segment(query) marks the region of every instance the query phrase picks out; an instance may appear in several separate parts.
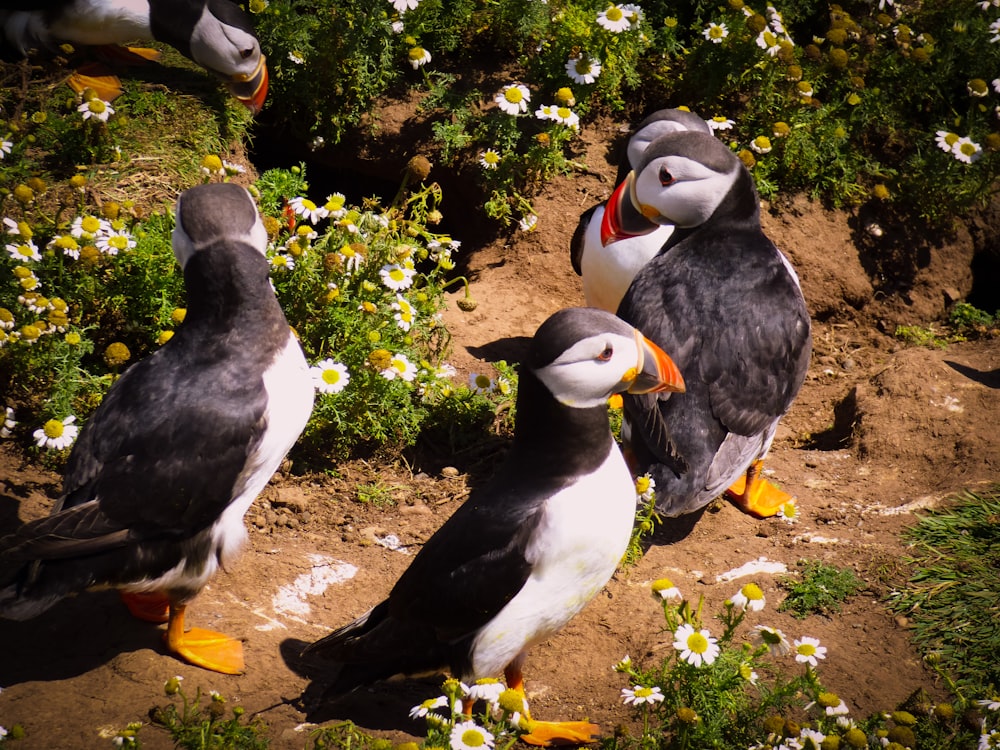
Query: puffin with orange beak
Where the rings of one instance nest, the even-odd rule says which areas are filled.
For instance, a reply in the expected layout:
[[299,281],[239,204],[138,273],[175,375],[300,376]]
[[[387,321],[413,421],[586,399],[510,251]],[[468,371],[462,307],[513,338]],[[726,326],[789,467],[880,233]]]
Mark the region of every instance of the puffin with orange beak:
[[[76,45],[110,46],[143,40],[155,40],[165,43],[223,80],[230,93],[255,114],[262,109],[268,90],[268,71],[250,16],[230,0],[4,0],[0,6],[0,23],[6,45],[23,56],[34,50],[54,50],[66,42]],[[120,83],[103,64],[92,64],[78,69],[68,82],[78,92],[90,87],[103,99],[110,101],[121,93]],[[107,50],[106,58],[122,60],[154,59],[158,52],[139,48],[126,48],[124,56],[121,50]]]
[[[635,517],[636,488],[608,423],[608,398],[613,394],[683,392],[683,380],[668,355],[614,315],[594,308],[568,308],[555,313],[537,329],[520,369],[513,445],[492,481],[474,490],[462,506],[428,539],[384,600],[359,618],[306,647],[304,654],[339,665],[326,696],[333,698],[369,684],[398,675],[418,675],[445,670],[467,682],[504,673],[509,689],[525,693],[522,669],[528,650],[566,625],[608,583],[627,547]],[[520,739],[533,745],[578,744],[592,741],[600,727],[585,721],[534,721],[525,705],[530,731]]]
[[676,228],[662,250],[639,271],[618,307],[618,315],[672,355],[688,386],[684,397],[665,399],[652,395],[624,395],[624,443],[637,473],[649,473],[655,481],[656,511],[663,516],[680,516],[698,511],[724,492],[745,511],[759,517],[775,516],[792,497],[761,477],[762,465],[782,416],[788,411],[805,379],[811,352],[810,319],[794,268],[761,229],[759,199],[751,176],[737,156],[715,137],[700,132],[679,132],[661,136],[648,145],[636,167],[621,183],[608,201],[600,230],[604,245],[653,232],[666,223]]

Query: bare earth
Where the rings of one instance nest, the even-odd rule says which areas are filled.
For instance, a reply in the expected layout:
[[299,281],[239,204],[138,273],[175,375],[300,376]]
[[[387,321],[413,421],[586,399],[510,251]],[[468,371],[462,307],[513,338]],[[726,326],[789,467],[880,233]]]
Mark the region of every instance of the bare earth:
[[[901,532],[922,508],[934,507],[960,488],[982,488],[1000,479],[1000,340],[986,340],[937,349],[905,348],[890,336],[897,324],[927,324],[971,289],[972,236],[965,226],[937,244],[885,224],[878,241],[865,229],[877,214],[829,212],[802,199],[765,216],[765,228],[795,264],[814,318],[815,351],[806,385],[781,428],[767,464],[772,479],[799,498],[799,522],[751,519],[726,503],[709,510],[690,531],[668,526],[636,567],[620,572],[588,607],[559,634],[530,653],[525,671],[534,714],[539,718],[591,718],[608,731],[632,718],[619,696],[623,681],[611,666],[627,654],[637,661],[659,659],[672,642],[649,592],[650,581],[668,575],[689,598],[705,597],[707,612],[713,612],[744,583],[754,579],[764,590],[769,605],[754,622],[778,627],[791,637],[814,635],[830,650],[819,674],[858,716],[892,707],[918,687],[938,690],[908,639],[907,622],[889,614],[880,599],[907,575]],[[62,603],[30,623],[0,622],[0,725],[23,724],[28,735],[17,748],[104,748],[100,733],[145,718],[151,707],[169,702],[161,690],[166,679],[181,674],[187,692],[214,690],[267,721],[273,748],[304,748],[310,722],[348,718],[395,741],[420,736],[423,727],[406,716],[410,707],[439,693],[439,681],[377,686],[334,705],[316,706],[316,685],[294,669],[296,647],[361,614],[384,596],[420,546],[490,471],[491,465],[465,466],[456,455],[453,468],[356,462],[334,467],[338,476],[277,476],[246,516],[250,542],[237,566],[214,580],[190,608],[189,621],[245,638],[247,673],[236,677],[205,672],[164,654],[160,628],[130,618],[114,592],[92,592]],[[516,360],[523,342],[552,311],[583,302],[579,281],[569,265],[568,240],[580,211],[609,194],[614,173],[607,145],[620,136],[617,123],[585,130],[579,159],[592,173],[553,180],[536,202],[540,226],[530,234],[515,232],[483,244],[465,239],[460,222],[449,229],[461,240],[477,309],[465,314],[452,302],[446,315],[460,377],[489,370],[489,360]],[[780,563],[792,571],[802,558],[853,567],[869,586],[837,615],[799,621],[774,611],[784,595],[773,572],[739,577],[737,569],[753,560]],[[49,511],[61,478],[0,445],[0,535]],[[376,481],[391,489],[396,505],[382,509],[358,501],[355,487]],[[171,747],[167,733],[148,727],[139,735],[147,748]],[[895,258],[896,282],[886,282],[884,258]],[[413,123],[382,121],[388,135]]]

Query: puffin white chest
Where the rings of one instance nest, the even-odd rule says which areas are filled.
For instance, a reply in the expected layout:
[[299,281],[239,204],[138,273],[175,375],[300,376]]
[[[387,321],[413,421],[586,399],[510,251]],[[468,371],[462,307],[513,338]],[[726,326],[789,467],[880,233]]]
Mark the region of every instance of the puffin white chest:
[[593,213],[585,235],[583,254],[580,261],[583,292],[588,306],[597,307],[615,314],[620,303],[636,275],[659,251],[673,233],[674,227],[669,225],[660,227],[649,234],[620,240],[604,247],[601,241],[600,228],[605,209],[599,206]]
[[267,407],[262,419],[265,426],[263,435],[249,456],[234,488],[233,499],[213,527],[213,538],[222,560],[238,551],[245,537],[243,517],[255,498],[263,489],[305,427],[313,407],[314,389],[306,360],[296,339],[289,333],[287,344],[274,358],[273,362],[263,375],[264,387],[267,393]]
[[526,550],[526,557],[533,570],[520,592],[481,630],[472,647],[472,675],[463,676],[472,679],[496,675],[520,653],[559,630],[591,600],[609,580],[625,552],[632,529],[636,503],[634,485],[619,448],[613,444],[607,458],[598,469],[547,499],[543,513]]

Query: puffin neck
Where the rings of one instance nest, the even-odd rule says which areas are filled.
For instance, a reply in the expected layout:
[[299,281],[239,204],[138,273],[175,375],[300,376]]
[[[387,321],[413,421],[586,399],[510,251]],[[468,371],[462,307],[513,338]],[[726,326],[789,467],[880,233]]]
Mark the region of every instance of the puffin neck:
[[522,366],[519,375],[514,438],[511,454],[518,457],[519,466],[539,464],[550,474],[556,467],[564,473],[574,475],[591,472],[603,463],[611,446],[612,439],[606,406],[575,408],[560,403],[529,368]]
[[278,323],[286,326],[283,314],[269,282],[267,261],[259,252],[237,245],[233,246],[221,244],[215,247],[199,250],[189,260],[184,270],[188,301],[186,321],[205,321],[217,326],[223,320],[228,328],[231,321],[239,319],[242,325],[253,326]]

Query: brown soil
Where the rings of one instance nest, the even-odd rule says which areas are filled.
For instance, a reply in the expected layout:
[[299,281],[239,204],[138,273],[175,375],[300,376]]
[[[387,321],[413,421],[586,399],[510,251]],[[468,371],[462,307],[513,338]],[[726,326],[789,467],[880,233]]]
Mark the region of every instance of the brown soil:
[[[795,525],[747,517],[726,503],[712,509],[690,529],[666,528],[636,567],[620,572],[591,604],[559,634],[530,653],[525,671],[536,717],[593,719],[609,730],[632,716],[618,696],[624,680],[610,668],[625,655],[648,662],[661,656],[671,643],[647,584],[664,575],[713,612],[747,580],[761,584],[769,604],[756,622],[777,626],[790,636],[813,635],[829,648],[820,676],[859,715],[892,707],[916,688],[937,689],[910,641],[906,620],[889,615],[882,597],[907,575],[901,530],[915,520],[914,511],[934,506],[961,488],[982,488],[1000,478],[1000,340],[986,340],[939,349],[904,348],[890,335],[898,324],[927,324],[972,288],[973,240],[963,226],[941,241],[913,237],[886,222],[882,238],[873,238],[864,212],[831,212],[800,198],[765,218],[765,228],[798,269],[814,321],[815,351],[806,384],[779,431],[767,465],[775,480],[799,499],[800,519]],[[65,601],[30,623],[0,622],[0,726],[24,725],[23,748],[101,747],[100,732],[145,718],[151,706],[168,703],[161,688],[168,677],[183,675],[185,691],[214,690],[267,722],[273,748],[303,748],[310,721],[348,718],[394,739],[420,735],[421,726],[407,717],[409,707],[438,693],[439,681],[378,686],[318,711],[305,712],[317,687],[293,668],[296,647],[357,616],[384,596],[417,550],[491,468],[480,463],[470,475],[457,459],[459,470],[358,461],[336,466],[333,475],[277,476],[248,514],[249,544],[237,565],[211,582],[191,608],[189,621],[245,638],[247,673],[226,677],[189,666],[164,653],[159,628],[130,618],[113,592],[93,592]],[[609,194],[614,172],[607,145],[620,137],[620,124],[608,122],[584,130],[579,158],[592,172],[553,180],[537,198],[538,229],[476,243],[454,222],[478,307],[471,314],[458,311],[456,291],[446,315],[460,377],[488,370],[491,359],[516,360],[521,344],[551,312],[583,301],[579,281],[569,265],[568,241],[580,211]],[[801,622],[774,610],[784,595],[775,573],[719,582],[719,576],[761,558],[793,568],[798,560],[815,559],[855,569],[868,585],[834,617],[813,616]],[[0,451],[0,535],[47,512],[58,492],[60,478],[5,446]],[[377,481],[390,489],[394,504],[359,503],[356,486]],[[413,123],[388,111],[381,120],[385,141]],[[171,747],[166,733],[147,727],[140,736],[148,748]],[[890,259],[903,269],[891,286],[884,277]],[[371,151],[409,155],[376,142]]]

